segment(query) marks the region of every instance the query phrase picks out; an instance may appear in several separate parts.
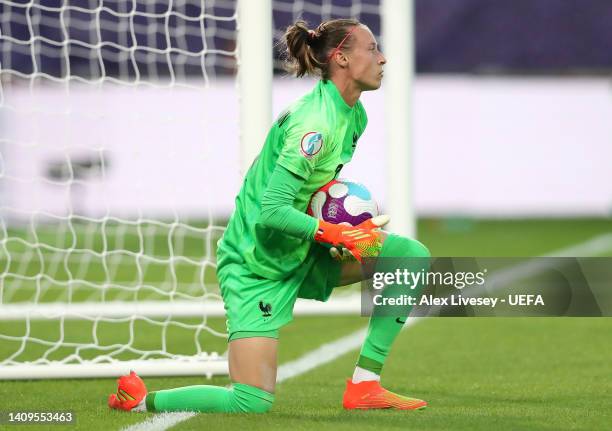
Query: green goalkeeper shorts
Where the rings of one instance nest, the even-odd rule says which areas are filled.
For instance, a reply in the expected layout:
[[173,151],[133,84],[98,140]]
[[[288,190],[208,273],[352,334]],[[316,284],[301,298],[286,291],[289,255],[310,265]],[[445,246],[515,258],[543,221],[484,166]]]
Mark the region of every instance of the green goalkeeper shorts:
[[217,274],[226,312],[229,340],[254,336],[264,332],[263,336],[277,338],[278,330],[293,319],[293,308],[297,297],[322,301],[327,301],[334,287],[338,285],[342,264],[330,257],[328,248],[314,243],[303,265],[288,277],[281,280],[269,280],[251,272],[239,255],[226,250],[218,250],[218,265]]

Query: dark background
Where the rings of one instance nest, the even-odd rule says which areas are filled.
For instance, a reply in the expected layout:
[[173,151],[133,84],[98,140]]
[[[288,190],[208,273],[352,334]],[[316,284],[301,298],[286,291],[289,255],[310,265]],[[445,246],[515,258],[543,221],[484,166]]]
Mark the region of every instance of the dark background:
[[[95,79],[105,76],[120,76],[125,80],[147,77],[165,77],[174,72],[175,78],[225,75],[235,73],[235,0],[206,2],[203,9],[198,2],[169,6],[167,2],[80,0],[82,1],[42,0],[31,6],[26,0],[0,1],[0,48],[2,68],[26,74],[41,72],[54,77],[80,76],[86,79]],[[578,74],[603,74],[612,71],[612,0],[415,0],[416,44],[417,73]],[[285,27],[298,18],[304,18],[314,27],[322,20],[337,17],[355,16],[370,27],[376,35],[380,34],[379,0],[334,0],[331,13],[326,15],[321,0],[305,2],[306,8],[297,11],[292,1],[274,0],[274,36],[277,41]],[[211,14],[216,18],[202,18],[203,14]],[[207,29],[202,37],[201,24]],[[276,69],[280,72],[280,62],[276,61]]]

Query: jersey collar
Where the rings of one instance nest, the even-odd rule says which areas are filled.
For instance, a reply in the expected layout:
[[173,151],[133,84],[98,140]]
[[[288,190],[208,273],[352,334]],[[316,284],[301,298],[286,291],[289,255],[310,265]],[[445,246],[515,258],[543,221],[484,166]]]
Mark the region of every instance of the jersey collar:
[[330,80],[322,81],[321,79],[320,84],[326,94],[330,96],[334,103],[334,104],[340,112],[348,114],[352,111],[353,107],[351,107],[345,102],[335,84]]

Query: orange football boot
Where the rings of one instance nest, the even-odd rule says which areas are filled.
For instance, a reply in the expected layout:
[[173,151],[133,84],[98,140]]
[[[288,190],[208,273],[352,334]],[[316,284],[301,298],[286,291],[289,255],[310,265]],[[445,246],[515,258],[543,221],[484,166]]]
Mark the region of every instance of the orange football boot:
[[349,379],[347,385],[343,398],[343,407],[346,409],[388,409],[411,410],[417,410],[424,409],[428,404],[424,401],[419,399],[402,396],[389,391],[381,387],[379,381],[365,381],[355,384]]
[[121,376],[117,381],[117,392],[109,395],[108,400],[108,404],[109,408],[130,411],[140,403],[147,394],[147,389],[142,379],[132,370],[129,375]]

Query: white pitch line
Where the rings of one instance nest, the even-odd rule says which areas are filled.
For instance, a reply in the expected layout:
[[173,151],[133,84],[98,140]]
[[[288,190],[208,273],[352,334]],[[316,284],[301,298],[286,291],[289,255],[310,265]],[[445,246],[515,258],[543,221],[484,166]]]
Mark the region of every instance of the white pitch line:
[[[363,328],[355,332],[332,342],[324,344],[295,360],[285,363],[278,368],[277,377],[277,383],[281,383],[286,380],[300,375],[320,366],[333,361],[344,354],[359,347],[365,338],[367,328]],[[155,415],[140,423],[131,426],[124,429],[124,431],[163,431],[196,415],[198,413],[186,412],[180,413],[163,413]]]
[[197,413],[191,412],[175,412],[171,413],[160,413],[155,415],[140,423],[138,423],[123,429],[125,431],[164,431],[172,427],[197,415]]
[[[284,364],[279,367],[277,375],[277,383],[300,375],[327,363],[331,362],[348,352],[358,348],[364,340],[367,328],[363,328],[355,332],[332,342],[324,344],[295,360]],[[551,252],[545,256],[551,257],[574,256],[596,256],[612,250],[612,234],[603,234],[578,244]],[[157,414],[140,423],[127,427],[122,431],[164,431],[181,422],[188,420],[198,414],[193,412],[181,412],[179,413],[163,413]],[[403,330],[425,319],[419,318],[410,318],[404,326]],[[520,278],[525,275],[519,271],[512,270],[516,278]],[[509,274],[504,281],[508,282],[511,277]],[[525,269],[530,268],[528,262]]]
[[[538,257],[548,257],[554,258],[559,257],[596,257],[604,253],[612,251],[612,233],[594,237],[584,242],[561,249],[552,252]],[[522,263],[494,272],[488,282],[497,286],[504,286],[511,282],[517,281],[517,279],[524,278],[538,273],[545,269],[550,268],[550,264],[546,261],[540,261],[539,258],[534,258]]]
[[[597,257],[612,251],[612,233],[607,233],[592,238],[582,243],[575,244],[529,260],[492,272],[483,286],[473,288],[468,292],[461,292],[464,297],[477,297],[482,294],[491,293],[497,291],[502,290],[512,283],[537,274],[547,269],[551,268],[550,262],[541,260],[541,258],[584,257]],[[442,305],[428,307],[429,313],[433,312],[433,316],[443,307]],[[445,296],[449,298],[452,294]]]

